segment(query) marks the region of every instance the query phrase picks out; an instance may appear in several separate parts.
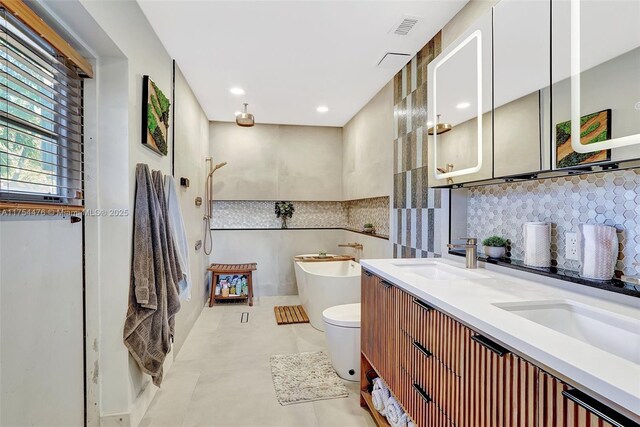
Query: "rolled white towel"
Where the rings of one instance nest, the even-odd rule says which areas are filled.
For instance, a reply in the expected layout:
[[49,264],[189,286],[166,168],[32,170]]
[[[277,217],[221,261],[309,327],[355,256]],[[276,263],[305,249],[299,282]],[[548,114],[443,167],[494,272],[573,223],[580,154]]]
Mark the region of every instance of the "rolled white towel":
[[[380,403],[380,409],[377,405],[376,401],[374,399],[374,407],[379,411],[381,415],[386,416],[386,408],[387,402],[390,396],[390,392],[387,387],[384,383],[381,378],[375,378],[373,381],[374,386],[373,387],[372,398],[379,399]],[[377,397],[373,398],[374,391]]]
[[407,414],[403,412],[399,420],[395,424],[391,424],[392,427],[407,427],[407,424],[408,418]]
[[[403,416],[407,417],[406,416],[398,403],[394,397],[389,397],[386,407],[386,417],[389,423],[394,427],[401,424]],[[406,417],[405,422],[406,424]]]
[[371,394],[372,394],[372,398],[373,404],[375,409],[382,414],[384,412],[385,408],[385,400],[383,396],[382,390],[373,388],[374,389]]

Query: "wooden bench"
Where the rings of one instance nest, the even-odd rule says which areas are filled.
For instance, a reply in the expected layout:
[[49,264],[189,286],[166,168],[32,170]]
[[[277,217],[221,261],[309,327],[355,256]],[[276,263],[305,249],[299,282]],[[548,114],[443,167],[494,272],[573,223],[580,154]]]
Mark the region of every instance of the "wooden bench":
[[[213,263],[207,270],[211,272],[213,276],[211,285],[209,307],[213,306],[216,301],[227,300],[247,300],[250,307],[253,305],[253,295],[252,272],[257,269],[257,263],[237,264],[217,264]],[[215,289],[219,276],[225,276],[227,275],[243,275],[247,277],[248,293],[247,295],[235,295],[224,297],[221,295],[215,295]]]

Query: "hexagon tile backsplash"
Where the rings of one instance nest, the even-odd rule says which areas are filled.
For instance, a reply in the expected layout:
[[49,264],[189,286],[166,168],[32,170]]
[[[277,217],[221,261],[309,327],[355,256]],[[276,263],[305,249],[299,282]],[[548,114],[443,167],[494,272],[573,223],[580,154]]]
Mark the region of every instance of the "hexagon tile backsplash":
[[632,169],[624,171],[604,172],[541,180],[475,187],[469,190],[468,209],[468,234],[482,239],[495,234],[504,236],[510,240],[510,256],[521,261],[524,257],[522,227],[526,221],[544,221],[552,223],[552,263],[557,267],[578,271],[579,261],[565,259],[565,233],[576,232],[579,223],[599,223],[617,227],[620,246],[620,251],[615,274],[640,275],[640,169]]

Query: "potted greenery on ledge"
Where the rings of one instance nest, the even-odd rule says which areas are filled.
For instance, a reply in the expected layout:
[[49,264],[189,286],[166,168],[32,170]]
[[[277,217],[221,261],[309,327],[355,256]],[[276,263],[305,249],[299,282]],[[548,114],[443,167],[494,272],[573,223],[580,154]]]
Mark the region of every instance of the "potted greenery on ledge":
[[484,252],[488,257],[493,258],[502,258],[505,254],[505,249],[507,242],[507,240],[499,236],[492,236],[483,240],[482,243],[484,247]]
[[371,233],[371,234],[375,233],[375,228],[373,224],[371,223],[365,223],[363,228],[363,232],[367,233]]
[[281,226],[282,230],[287,228],[287,219],[291,219],[295,210],[292,202],[284,201],[280,201],[275,203],[275,213],[277,218],[281,218]]

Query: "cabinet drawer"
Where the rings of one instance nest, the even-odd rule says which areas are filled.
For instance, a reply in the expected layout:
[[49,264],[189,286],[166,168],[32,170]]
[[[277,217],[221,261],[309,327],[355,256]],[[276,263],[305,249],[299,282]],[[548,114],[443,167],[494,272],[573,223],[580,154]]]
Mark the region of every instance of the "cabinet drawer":
[[415,422],[418,427],[454,427],[454,425],[444,412],[433,401],[418,381],[411,377],[405,370],[401,370],[398,379],[399,384],[404,393],[404,397],[402,403],[406,411]]
[[461,379],[451,371],[438,360],[432,358],[430,369],[420,372],[416,376],[417,381],[433,400],[433,401],[446,416],[451,420],[457,420],[460,408],[461,394]]
[[[405,382],[400,399],[404,398],[416,400],[416,394],[419,398],[422,391],[431,400],[430,404],[435,406],[449,418],[453,420],[457,417],[459,409],[460,393],[460,378],[435,357],[426,346],[403,331],[398,335],[399,357],[399,365],[403,375],[407,376],[410,380]],[[418,399],[419,403],[425,399]]]
[[412,337],[429,348],[433,355],[458,376],[463,372],[462,366],[463,346],[471,335],[471,331],[460,323],[407,293],[402,292],[400,298],[400,327]]

